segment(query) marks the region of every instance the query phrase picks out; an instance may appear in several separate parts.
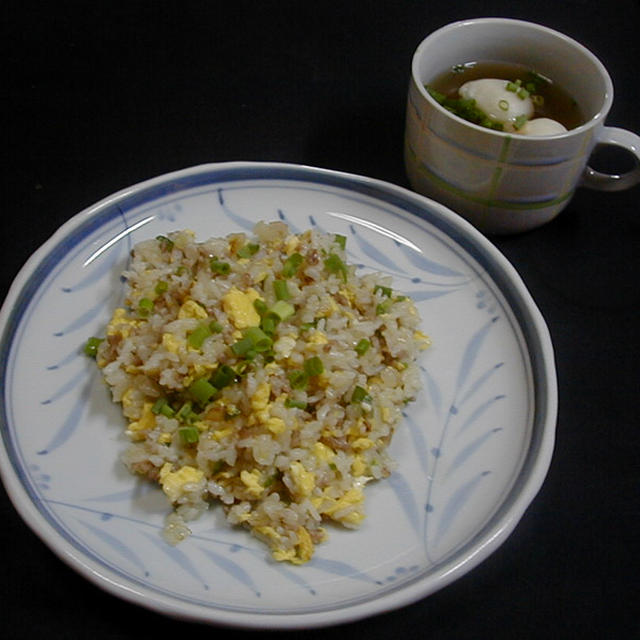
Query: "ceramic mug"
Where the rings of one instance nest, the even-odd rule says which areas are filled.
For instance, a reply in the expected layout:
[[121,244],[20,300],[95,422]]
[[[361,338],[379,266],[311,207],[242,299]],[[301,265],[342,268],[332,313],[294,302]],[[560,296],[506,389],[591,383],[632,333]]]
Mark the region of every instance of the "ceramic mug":
[[[453,23],[434,32],[421,43],[414,54],[408,98],[405,140],[405,160],[408,178],[413,189],[446,205],[470,221],[484,233],[501,234],[521,232],[540,226],[555,217],[569,202],[576,188],[581,186],[612,191],[628,188],[640,182],[640,137],[631,132],[603,124],[613,101],[612,81],[602,63],[581,44],[562,34],[540,25],[512,19],[482,18]],[[442,107],[424,87],[452,66],[480,60],[489,60],[523,64],[557,83],[576,100],[586,118],[585,124],[564,133],[537,137],[492,130],[470,123]],[[635,166],[627,173],[620,175],[602,174],[586,164],[596,145],[613,145],[624,148],[635,156]]]

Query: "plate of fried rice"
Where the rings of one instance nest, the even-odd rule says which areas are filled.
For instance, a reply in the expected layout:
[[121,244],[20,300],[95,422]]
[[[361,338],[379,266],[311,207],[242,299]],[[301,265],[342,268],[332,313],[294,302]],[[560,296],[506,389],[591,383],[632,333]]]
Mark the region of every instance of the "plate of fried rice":
[[1,310],[2,387],[0,468],[5,486],[20,515],[54,552],[87,578],[113,594],[160,613],[201,622],[253,628],[311,628],[355,620],[409,604],[445,586],[480,563],[509,536],[544,481],[552,454],[558,398],[552,346],[543,318],[515,270],[488,240],[446,207],[397,186],[361,176],[297,165],[238,162],[204,165],[160,176],[116,193],[70,219],[21,269]]

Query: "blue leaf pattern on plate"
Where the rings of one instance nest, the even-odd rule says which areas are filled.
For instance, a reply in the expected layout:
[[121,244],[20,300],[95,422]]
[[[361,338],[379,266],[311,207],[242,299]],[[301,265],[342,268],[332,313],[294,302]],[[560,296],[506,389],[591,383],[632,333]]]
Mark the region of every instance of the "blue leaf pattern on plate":
[[464,483],[452,494],[442,510],[436,531],[435,538],[436,545],[442,536],[446,533],[455,518],[468,502],[481,481],[490,472],[485,471],[472,478]]
[[108,296],[86,311],[76,318],[61,330],[54,333],[54,336],[61,337],[84,327],[97,317],[107,306],[112,297],[111,293]]
[[225,197],[223,193],[223,189],[219,188],[217,192],[218,194],[218,201],[225,215],[231,220],[250,233],[255,226],[255,222],[249,219],[243,217],[233,211],[226,203]]
[[53,364],[46,367],[46,371],[51,371],[60,369],[64,367],[70,363],[76,360],[79,355],[80,350],[80,346],[79,346],[65,356]]
[[357,232],[353,225],[349,225],[350,230],[352,235],[355,239],[361,251],[379,265],[378,270],[382,267],[401,273],[406,273],[406,271],[400,267],[366,239],[363,234]]
[[[469,413],[463,409],[466,403],[476,397],[495,372],[501,368],[504,363],[498,363],[476,376],[471,384],[467,385],[468,380],[473,377],[474,368],[480,352],[492,328],[498,320],[498,316],[494,316],[471,335],[464,349],[456,374],[452,400],[441,427],[439,442],[431,451],[434,462],[427,484],[426,507],[424,512],[423,533],[426,555],[431,558],[429,546],[434,526],[435,532],[432,546],[437,545],[467,503],[476,486],[489,471],[484,471],[470,480],[464,478],[465,463],[495,435],[502,431],[502,427],[496,427],[475,437],[471,442],[463,443],[455,451],[456,437],[476,424],[483,424],[478,420],[486,411],[506,396],[500,395],[484,399]],[[437,482],[456,487],[444,505],[434,504],[434,485]],[[427,375],[427,386],[439,416],[440,394]],[[451,460],[446,473],[442,474],[439,462],[445,450],[445,446],[453,450],[448,453]],[[448,438],[453,422],[462,421],[462,425],[458,428],[453,440]]]
[[502,428],[497,427],[481,435],[474,440],[458,452],[454,459],[451,463],[448,470],[445,475],[446,476],[456,471],[478,450],[494,435],[502,430]]
[[464,274],[444,265],[431,260],[422,254],[411,248],[396,241],[395,244],[410,262],[419,269],[439,276],[461,278],[465,278]]
[[203,553],[217,566],[237,581],[249,588],[258,598],[261,594],[250,575],[237,563],[226,556],[216,553],[210,549],[199,546],[199,550]]
[[404,476],[397,470],[392,473],[388,479],[388,483],[394,492],[415,532],[419,532],[421,524],[419,512],[415,500],[415,495],[411,487]]
[[410,416],[405,412],[403,412],[403,416],[409,431],[414,444],[414,449],[425,476],[428,477],[429,473],[429,468],[427,458],[427,447],[426,436],[422,427]]
[[84,277],[73,285],[62,287],[62,291],[66,293],[75,293],[95,284],[104,278],[113,274],[113,270],[120,257],[120,251],[121,247],[120,243],[116,243],[114,247],[107,252],[109,256],[103,260],[99,261]]
[[472,412],[464,422],[460,426],[457,431],[456,436],[457,437],[480,418],[487,410],[497,402],[507,397],[503,395],[499,395],[490,398],[482,403],[475,409]]
[[479,387],[486,383],[488,379],[492,376],[502,367],[504,363],[499,362],[480,375],[474,383],[470,385],[468,390],[464,396],[460,399],[459,404],[460,405],[464,404],[470,396],[474,394]]
[[207,582],[203,578],[187,554],[175,546],[170,545],[159,536],[142,532],[142,534],[150,541],[168,558],[185,572],[191,576],[200,583],[205,590],[209,589]]
[[86,370],[81,370],[53,393],[51,396],[46,399],[41,401],[41,404],[46,405],[56,401],[71,391],[75,389],[79,382],[87,377],[89,374]]
[[318,568],[326,572],[344,577],[352,578],[366,582],[377,584],[378,582],[368,575],[346,562],[325,558],[315,555],[312,559],[309,564],[315,568]]
[[82,520],[78,519],[79,522],[96,536],[106,543],[121,556],[145,573],[145,577],[150,575],[141,559],[138,556],[131,548],[122,543],[119,539],[105,531],[104,528],[100,528],[92,525]]
[[472,337],[467,346],[460,366],[457,384],[457,388],[460,389],[470,374],[481,347],[492,325],[496,322],[498,318],[494,317],[487,323]]
[[90,381],[84,387],[83,391],[64,421],[46,447],[38,452],[39,455],[45,455],[49,454],[67,442],[76,430],[85,411],[86,407],[86,399],[93,380],[96,374],[90,374]]

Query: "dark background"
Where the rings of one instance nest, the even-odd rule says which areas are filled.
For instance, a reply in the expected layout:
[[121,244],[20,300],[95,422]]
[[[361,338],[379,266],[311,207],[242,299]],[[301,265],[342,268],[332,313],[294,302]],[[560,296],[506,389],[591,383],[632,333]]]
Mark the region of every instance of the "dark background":
[[[527,19],[567,33],[591,49],[609,69],[617,95],[607,123],[640,132],[640,3],[636,0],[539,0],[535,2],[412,1],[338,2],[229,2],[5,2],[2,6],[5,73],[9,112],[4,121],[5,166],[0,223],[3,243],[0,300],[26,259],[69,217],[116,190],[166,172],[206,162],[249,159],[299,163],[363,174],[408,187],[401,158],[405,103],[412,51],[430,31],[458,19],[491,15]],[[357,640],[417,636],[430,639],[537,638],[639,638],[638,560],[640,487],[640,443],[638,385],[640,186],[619,194],[580,190],[566,210],[545,228],[494,242],[521,274],[548,323],[556,351],[560,398],[556,451],[545,485],[510,538],[488,560],[454,584],[413,605],[357,623],[306,632],[306,637]],[[247,637],[251,632],[214,629],[172,620],[114,598],[84,580],[62,562],[25,526],[0,488],[0,635],[7,638],[192,638],[221,633],[231,640]]]

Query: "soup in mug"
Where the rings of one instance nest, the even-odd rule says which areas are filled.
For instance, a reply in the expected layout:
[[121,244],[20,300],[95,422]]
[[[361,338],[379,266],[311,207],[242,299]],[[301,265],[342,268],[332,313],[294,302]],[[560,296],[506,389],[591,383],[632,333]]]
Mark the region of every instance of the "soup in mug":
[[466,120],[491,129],[525,135],[552,135],[559,134],[584,124],[585,119],[576,101],[565,91],[550,79],[523,65],[494,61],[478,61],[457,65],[436,77],[426,88],[434,99],[447,109]]

